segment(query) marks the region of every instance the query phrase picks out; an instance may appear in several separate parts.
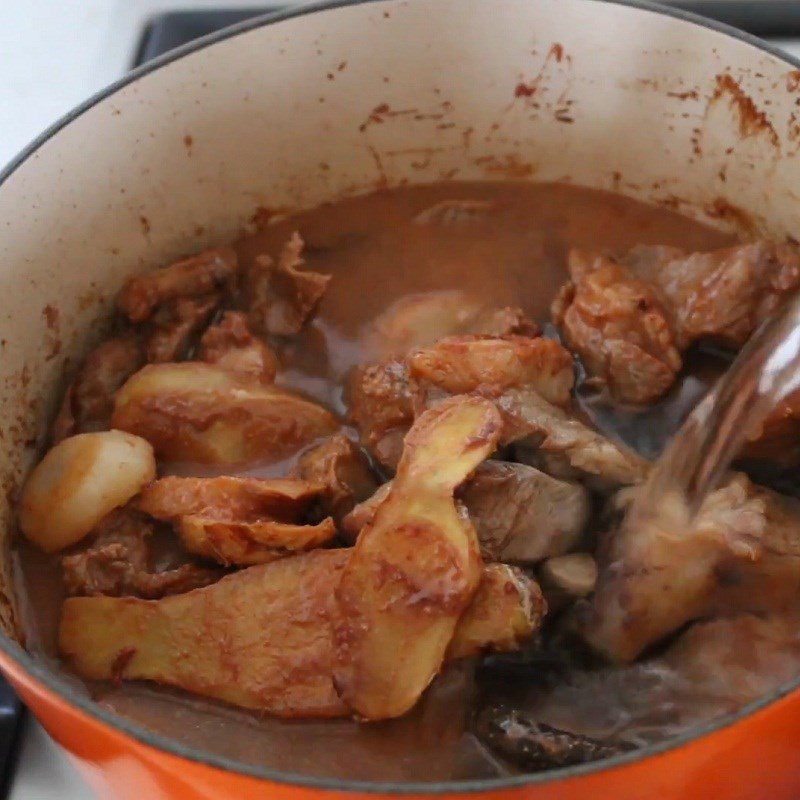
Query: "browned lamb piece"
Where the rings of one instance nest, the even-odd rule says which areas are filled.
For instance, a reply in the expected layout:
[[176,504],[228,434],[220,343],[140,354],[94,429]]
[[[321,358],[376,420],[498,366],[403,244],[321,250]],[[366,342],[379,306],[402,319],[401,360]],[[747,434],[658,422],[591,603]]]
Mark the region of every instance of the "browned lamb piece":
[[293,473],[301,479],[324,487],[321,499],[321,510],[339,523],[355,506],[373,495],[378,486],[378,482],[366,456],[359,446],[342,433],[338,433],[302,454]]
[[568,404],[574,379],[572,357],[559,343],[549,339],[512,335],[503,336],[469,335],[447,337],[431,346],[413,351],[404,359],[396,359],[360,368],[353,374],[349,390],[350,416],[359,431],[362,443],[381,464],[394,469],[402,451],[402,439],[417,415],[433,404],[449,396],[477,391],[489,397],[495,397],[511,387],[525,387],[539,392],[559,404]]
[[302,257],[304,242],[296,231],[285,245],[277,261],[266,255],[257,256],[246,280],[246,291],[249,305],[250,319],[256,329],[264,333],[281,336],[291,336],[297,334],[316,309],[332,276],[300,269],[305,263]]
[[146,344],[146,358],[149,363],[158,363],[179,361],[186,357],[196,338],[207,324],[222,299],[219,293],[197,297],[179,297],[169,301],[158,307],[151,319],[152,329]]
[[[463,503],[476,530],[483,558],[488,561],[533,564],[545,558],[565,553],[575,545],[584,531],[591,510],[590,497],[586,488],[577,483],[558,480],[532,467],[517,463],[488,460],[481,465],[459,490],[457,496]],[[365,526],[371,523],[378,508],[389,493],[392,483],[385,483],[369,498],[355,507],[343,520],[342,529],[349,540],[354,541]]]
[[673,316],[678,348],[683,350],[696,340],[709,337],[732,347],[742,346],[758,325],[772,313],[786,297],[800,287],[800,255],[794,246],[762,241],[706,252],[687,254],[674,248],[639,246],[632,249],[624,258],[624,262],[634,274],[652,285]]
[[204,333],[200,343],[199,358],[208,363],[215,364],[227,370],[256,378],[267,383],[273,382],[279,367],[277,356],[267,343],[251,332],[246,314],[236,311],[226,311],[219,322],[209,327]]
[[545,558],[566,553],[576,545],[586,527],[591,510],[589,492],[581,484],[556,479],[532,467],[523,464],[490,460],[482,464],[459,492],[459,496],[466,506],[477,532],[483,556],[487,560],[530,564],[538,562]]
[[760,241],[707,252],[690,253],[668,246],[637,246],[617,260],[601,254],[572,250],[568,259],[571,281],[563,288],[553,305],[553,318],[561,327],[569,345],[579,353],[591,375],[607,383],[613,395],[620,400],[641,403],[656,401],[670,388],[681,366],[680,354],[699,339],[710,339],[731,347],[741,347],[758,325],[772,313],[800,284],[800,256],[795,247]]
[[414,403],[407,365],[398,359],[387,362],[360,367],[353,374],[348,389],[349,417],[358,429],[362,443],[378,462],[392,468],[396,467],[402,453],[403,439],[414,421]]
[[624,402],[647,403],[658,399],[673,383],[682,365],[666,312],[647,283],[634,277],[629,270],[608,260],[575,283],[569,282],[563,287],[553,304],[553,319],[561,330],[569,347],[580,356],[590,375],[603,378],[613,396]]
[[179,298],[198,297],[213,294],[227,287],[235,276],[238,268],[237,256],[232,248],[225,247],[208,250],[160,269],[130,278],[124,286],[118,298],[118,308],[133,322],[141,322],[150,318],[158,306]]
[[643,480],[649,469],[649,463],[634,453],[618,445],[584,424],[564,410],[548,402],[534,391],[525,388],[508,390],[495,400],[504,418],[504,442],[517,442],[517,446],[525,450],[524,460],[557,477],[588,478],[604,488],[636,484]]
[[145,599],[153,599],[181,593],[213,583],[224,574],[220,569],[199,564],[173,553],[167,558],[156,558],[152,551],[152,540],[155,533],[155,525],[143,515],[129,507],[114,511],[100,523],[90,544],[85,550],[62,557],[62,567],[66,591],[69,596],[135,596]]
[[800,593],[800,501],[757,486],[742,474],[734,474],[726,484],[708,497],[695,518],[689,521],[683,501],[665,502],[658,516],[637,523],[628,519],[611,534],[600,554],[600,569],[597,589],[588,607],[583,609],[579,624],[587,642],[613,660],[630,662],[646,648],[695,619],[739,612],[765,613],[792,610]]
[[107,340],[90,353],[84,362],[66,393],[52,431],[54,444],[67,437],[78,433],[105,430],[109,428],[114,406],[114,395],[123,383],[142,366],[144,359],[141,343],[136,335],[130,332]]

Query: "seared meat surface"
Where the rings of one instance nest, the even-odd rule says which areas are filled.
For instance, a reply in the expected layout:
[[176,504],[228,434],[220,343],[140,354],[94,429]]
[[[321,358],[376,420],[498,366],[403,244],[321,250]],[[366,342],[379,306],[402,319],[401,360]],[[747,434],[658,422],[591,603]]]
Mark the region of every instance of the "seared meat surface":
[[273,381],[278,371],[279,365],[277,356],[267,343],[253,334],[250,330],[246,315],[242,312],[226,311],[219,322],[209,327],[205,332],[200,343],[200,359],[208,363],[217,365],[224,369],[269,383]]
[[277,262],[267,255],[258,256],[246,279],[246,290],[249,302],[250,318],[255,328],[264,333],[285,336],[297,334],[316,308],[325,292],[331,276],[301,269],[304,264],[302,253],[305,243],[296,232],[283,248]]
[[621,661],[633,660],[646,648],[694,619],[738,612],[780,612],[791,610],[800,593],[800,500],[789,498],[753,484],[745,475],[735,473],[726,484],[707,498],[694,521],[688,522],[681,502],[663,508],[661,516],[635,525],[626,520],[611,534],[602,557],[597,591],[582,618],[582,629],[588,642],[610,658]]
[[89,354],[65,394],[58,416],[53,425],[52,440],[54,445],[68,436],[79,433],[109,429],[113,411],[115,393],[129,377],[139,369],[145,361],[141,343],[135,333],[128,333],[107,340]]
[[155,535],[155,526],[147,518],[131,509],[121,509],[105,518],[95,532],[93,539],[84,550],[61,558],[66,591],[69,596],[133,596],[145,599],[155,599],[169,595],[182,593],[216,582],[224,573],[217,568],[194,562],[173,551],[166,558],[155,553],[152,540]]
[[206,296],[227,287],[238,271],[238,259],[232,248],[219,248],[205,251],[161,269],[133,277],[125,284],[118,298],[118,308],[133,322],[141,322],[150,318],[157,307],[181,298]]
[[561,291],[553,306],[553,319],[562,329],[569,345],[581,356],[590,374],[605,382],[616,399],[628,402],[647,403],[658,399],[671,387],[681,366],[681,353],[698,340],[709,339],[732,348],[740,347],[763,320],[776,310],[780,303],[800,286],[800,255],[794,246],[760,242],[703,253],[687,253],[673,247],[639,245],[617,260],[600,254],[573,250],[568,259],[571,280]]
[[671,387],[682,365],[681,355],[677,349],[667,313],[648,284],[621,265],[609,261],[589,271],[575,283],[570,282],[563,287],[553,306],[553,318],[564,334],[567,343],[581,358],[589,374],[603,377],[614,397],[626,402],[646,403],[657,399]]

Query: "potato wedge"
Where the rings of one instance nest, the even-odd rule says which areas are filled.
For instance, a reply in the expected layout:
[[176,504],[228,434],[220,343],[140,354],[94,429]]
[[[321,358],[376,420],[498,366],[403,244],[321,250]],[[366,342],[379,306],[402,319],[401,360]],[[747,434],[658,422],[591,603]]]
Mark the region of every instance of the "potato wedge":
[[476,535],[467,515],[456,507],[453,490],[494,450],[502,429],[502,419],[493,404],[477,397],[461,396],[450,399],[421,415],[407,435],[397,474],[387,499],[380,505],[372,523],[361,533],[336,592],[339,613],[333,625],[336,649],[334,677],[343,699],[354,711],[368,720],[398,717],[410,709],[439,670],[458,620],[477,589],[481,568]]
[[225,566],[233,565],[244,566],[267,563],[295,552],[310,550],[327,544],[336,534],[336,526],[330,517],[315,525],[292,524],[273,520],[259,520],[250,522],[234,521],[195,515],[181,517],[177,527],[177,532],[186,549],[190,552],[213,560]]
[[188,515],[199,515],[220,520],[256,520],[265,516],[285,522],[298,522],[323,492],[323,485],[297,479],[265,479],[229,476],[202,478],[168,476],[155,481],[144,488],[138,501],[139,508],[152,517],[171,522]]
[[470,604],[460,619],[446,653],[447,660],[478,655],[487,651],[507,652],[516,650],[521,642],[529,638],[539,627],[548,607],[539,586],[520,569],[508,565],[495,563],[484,566],[479,587]]
[[117,430],[80,434],[64,439],[51,449],[31,473],[21,494],[19,509],[20,528],[27,538],[47,552],[55,552],[76,543],[91,531],[110,512],[126,503],[156,476],[156,464],[152,447],[145,439]]
[[131,377],[117,393],[112,423],[117,428],[137,434],[150,441],[159,457],[172,461],[193,461],[201,463],[244,463],[248,461],[278,459],[288,456],[318,438],[331,433],[339,427],[333,415],[320,406],[292,392],[238,376],[216,366],[197,362],[148,365]]
[[[88,679],[145,679],[182,688],[195,693],[283,717],[341,717],[351,713],[335,691],[332,675],[331,615],[338,612],[333,592],[350,555],[350,549],[316,551],[234,573],[211,586],[158,601],[145,601],[133,598],[90,597],[68,598],[63,606],[58,645],[80,675]],[[493,624],[486,624],[486,615],[465,613],[458,622],[455,640],[470,643],[470,653],[494,648],[496,636],[499,648],[513,647],[507,631],[515,630],[518,642],[523,633],[519,621],[520,607],[538,609],[536,584],[526,584],[531,596],[506,592],[506,580],[483,579],[478,596],[484,608],[492,610]],[[479,619],[479,631],[459,630]],[[500,564],[485,568],[500,576]],[[531,615],[532,626],[538,625],[538,617]],[[519,604],[508,603],[509,597],[518,598]]]

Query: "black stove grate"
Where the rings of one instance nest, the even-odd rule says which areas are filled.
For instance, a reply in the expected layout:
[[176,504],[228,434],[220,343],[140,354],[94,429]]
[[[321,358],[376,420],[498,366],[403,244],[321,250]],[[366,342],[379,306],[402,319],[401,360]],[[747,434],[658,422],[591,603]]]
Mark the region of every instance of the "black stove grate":
[[[277,10],[280,5],[243,9],[209,9],[166,12],[152,18],[145,28],[135,55],[133,66],[139,65],[174,48],[221,29],[267,12]],[[789,38],[800,37],[800,0],[674,0],[669,5],[720,21],[764,38]]]

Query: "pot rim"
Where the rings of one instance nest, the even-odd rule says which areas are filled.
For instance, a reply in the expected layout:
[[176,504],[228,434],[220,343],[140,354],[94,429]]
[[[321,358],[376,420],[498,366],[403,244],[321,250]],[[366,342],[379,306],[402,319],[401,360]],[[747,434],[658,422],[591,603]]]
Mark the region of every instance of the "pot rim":
[[[722,716],[666,741],[599,761],[535,773],[505,777],[449,781],[396,783],[312,776],[256,766],[186,745],[103,708],[47,668],[44,662],[34,659],[20,644],[0,631],[0,651],[39,683],[82,713],[144,745],[172,756],[245,777],[308,789],[368,794],[431,795],[478,793],[552,783],[610,770],[674,750],[736,723],[782,699],[800,687],[800,677],[731,714]],[[82,102],[47,128],[16,155],[0,172],[0,187],[49,140],[76,119],[107,98],[143,77],[186,56],[220,42],[261,27],[322,11],[388,1],[382,0],[318,0],[268,12],[204,36],[172,50],[132,70]],[[728,25],[679,8],[645,0],[581,0],[635,8],[674,18],[742,41],[781,60],[791,67],[800,69],[800,60],[764,40]]]

